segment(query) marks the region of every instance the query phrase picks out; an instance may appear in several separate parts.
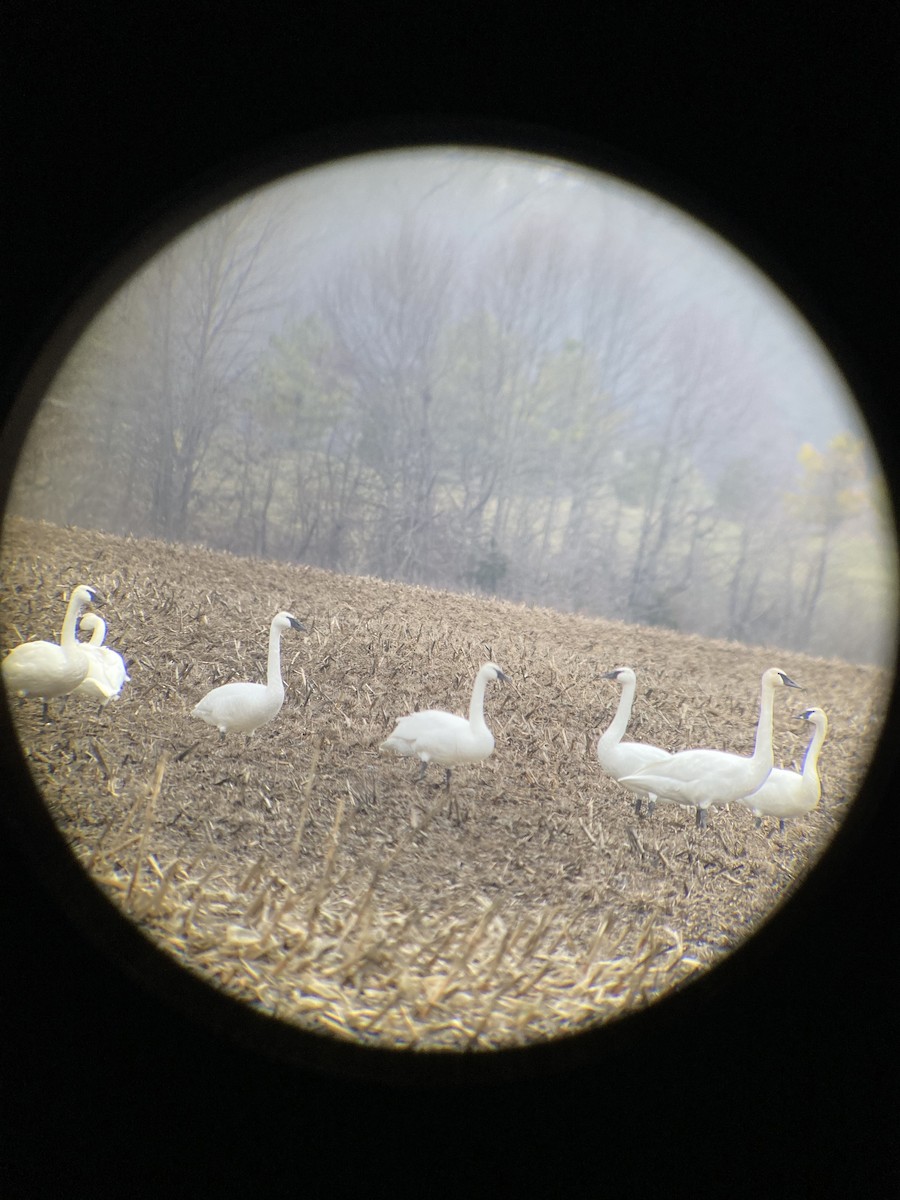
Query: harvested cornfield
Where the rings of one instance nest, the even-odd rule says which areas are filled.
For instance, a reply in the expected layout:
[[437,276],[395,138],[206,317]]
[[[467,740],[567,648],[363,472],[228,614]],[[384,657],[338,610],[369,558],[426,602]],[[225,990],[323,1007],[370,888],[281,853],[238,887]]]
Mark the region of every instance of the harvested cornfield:
[[[878,669],[606,621],[169,544],[9,519],[2,544],[3,649],[29,637],[57,637],[68,591],[82,581],[102,591],[109,644],[124,653],[132,681],[106,708],[76,696],[50,702],[47,725],[38,700],[11,700],[15,728],[49,811],[96,885],[172,957],[231,995],[307,1030],[379,1046],[460,1050],[523,1045],[620,1016],[685,983],[739,943],[802,881],[834,833],[860,784],[880,732],[889,677]],[[761,672],[776,664],[805,688],[776,698],[775,762],[799,768],[810,730],[793,716],[812,704],[827,710],[831,725],[820,763],[824,794],[820,809],[780,833],[776,821],[757,830],[746,808],[714,809],[707,831],[696,830],[692,814],[669,804],[638,817],[627,794],[599,770],[594,749],[618,702],[618,688],[600,675],[625,663],[638,671],[638,692],[628,736],[675,750],[699,744],[751,753]],[[432,705],[465,713],[477,667],[492,658],[512,679],[488,689],[486,712],[497,746],[487,762],[454,771],[449,801],[437,766],[417,783],[417,763],[377,751],[397,716]],[[224,737],[189,714],[209,688],[232,679],[263,679],[269,622],[281,608],[296,614],[308,631],[284,635],[282,662],[288,697],[279,717],[253,734]]]

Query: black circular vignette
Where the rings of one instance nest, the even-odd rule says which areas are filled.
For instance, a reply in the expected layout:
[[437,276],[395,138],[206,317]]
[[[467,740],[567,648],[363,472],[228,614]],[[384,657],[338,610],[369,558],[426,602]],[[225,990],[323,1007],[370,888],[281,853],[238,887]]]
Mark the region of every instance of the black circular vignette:
[[[889,390],[898,377],[890,280],[895,272],[892,130],[896,128],[897,14],[885,5],[784,13],[779,6],[658,5],[639,1],[596,6],[406,5],[236,12],[201,2],[128,11],[102,3],[68,14],[46,3],[13,4],[5,228],[10,251],[3,330],[6,397],[13,395],[44,340],[98,271],[150,224],[215,181],[253,179],[268,154],[287,161],[363,148],[371,138],[491,140],[559,152],[621,173],[708,222],[771,275],[816,327],[859,399],[892,485],[899,476]],[[3,829],[4,1076],[9,1194],[35,1194],[57,1181],[111,1193],[139,1163],[138,1187],[306,1180],[330,1171],[330,1195],[369,1180],[393,1187],[424,1163],[429,1192],[480,1179],[501,1193],[624,1184],[640,1195],[765,1179],[768,1192],[832,1194],[852,1179],[878,1185],[897,1169],[889,1148],[889,1049],[897,1022],[888,978],[896,887],[894,701],[882,750],[840,837],[801,893],[745,948],[686,994],[583,1044],[472,1070],[465,1061],[405,1080],[386,1067],[383,1081],[345,1061],[299,1063],[230,1033],[226,1010],[191,1016],[189,995],[165,997],[139,978],[145,965],[135,942],[124,965],[107,951],[118,935],[85,936],[91,902],[66,916],[48,879],[56,850],[33,851],[37,830]],[[18,791],[30,782],[6,737],[3,778]]]

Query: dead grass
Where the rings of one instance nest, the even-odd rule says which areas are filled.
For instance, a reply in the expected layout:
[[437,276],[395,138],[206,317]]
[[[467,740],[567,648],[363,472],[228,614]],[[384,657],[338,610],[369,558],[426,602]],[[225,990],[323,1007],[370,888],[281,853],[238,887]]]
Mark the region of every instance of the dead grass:
[[[39,702],[13,702],[16,731],[46,804],[91,878],[162,947],[190,970],[250,1004],[309,1029],[358,1042],[418,1048],[479,1049],[528,1043],[621,1015],[678,986],[742,941],[804,878],[826,846],[860,783],[879,735],[889,678],[872,668],[398,585],[184,547],[10,520],[2,546],[4,647],[58,630],[68,589],[84,580],[104,592],[110,643],[125,655],[132,681],[106,710],[75,698],[51,704],[52,723],[41,726]],[[636,818],[626,794],[600,772],[593,753],[597,735],[613,714],[619,692],[599,675],[623,663],[638,670],[638,695],[629,736],[667,746],[707,745],[751,751],[761,670],[777,664],[805,686],[800,705],[821,704],[832,721],[821,764],[825,795],[821,809],[780,836],[776,824],[756,831],[746,810],[718,810],[703,835],[681,809],[660,806],[652,818]],[[489,762],[453,775],[462,821],[449,819],[439,770],[417,787],[415,764],[379,755],[376,747],[399,714],[432,704],[465,711],[475,671],[486,658],[498,661],[514,682],[490,690],[486,708],[497,746]],[[252,736],[224,740],[188,715],[197,698],[218,682],[263,676],[267,625],[281,607],[296,613],[310,633],[283,639],[287,702],[278,720]],[[799,766],[808,733],[793,704],[776,704],[776,762]]]

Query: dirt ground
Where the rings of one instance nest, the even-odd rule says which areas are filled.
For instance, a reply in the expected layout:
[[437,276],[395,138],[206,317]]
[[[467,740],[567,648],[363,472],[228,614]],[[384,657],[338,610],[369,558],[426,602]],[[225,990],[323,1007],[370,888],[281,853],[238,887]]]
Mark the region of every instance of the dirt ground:
[[[27,638],[58,638],[67,595],[81,581],[103,592],[108,644],[125,655],[131,680],[107,708],[77,697],[52,702],[46,726],[37,700],[12,700],[14,725],[45,802],[78,859],[107,896],[184,966],[257,1008],[314,1031],[381,1045],[463,1049],[521,1045],[615,1017],[682,984],[742,941],[800,882],[819,858],[855,794],[876,745],[890,679],[878,669],[572,615],[179,546],[13,519],[6,522],[2,547],[3,651]],[[756,831],[749,810],[714,809],[706,832],[695,829],[692,812],[661,804],[651,817],[635,815],[630,798],[597,766],[595,742],[616,711],[618,687],[600,676],[617,664],[635,667],[639,688],[628,736],[675,750],[695,744],[751,752],[762,670],[778,665],[805,689],[775,696],[775,763],[799,768],[811,728],[792,718],[806,706],[822,706],[831,722],[821,761],[823,805],[781,834],[775,821]],[[397,716],[426,706],[466,712],[476,668],[491,658],[512,678],[489,687],[485,711],[497,744],[488,762],[454,772],[451,792],[460,810],[449,814],[439,767],[417,784],[417,763],[377,751]],[[308,633],[284,635],[282,665],[288,697],[278,718],[251,737],[219,735],[189,712],[208,689],[233,679],[263,679],[268,625],[281,608],[303,620]]]

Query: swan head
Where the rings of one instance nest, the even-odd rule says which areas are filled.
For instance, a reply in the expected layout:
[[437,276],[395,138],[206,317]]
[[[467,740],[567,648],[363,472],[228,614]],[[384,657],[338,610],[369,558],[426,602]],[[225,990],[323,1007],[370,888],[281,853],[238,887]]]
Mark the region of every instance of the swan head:
[[635,672],[629,667],[618,667],[602,674],[601,678],[615,681],[623,685],[628,684],[634,684],[636,680]]
[[277,614],[273,621],[273,627],[283,632],[289,628],[299,632],[306,632],[306,627],[292,615],[286,611],[282,611]]
[[479,673],[484,675],[488,680],[495,679],[501,682],[510,682],[510,678],[496,663],[490,662],[483,665]]
[[824,729],[827,728],[827,718],[824,710],[817,708],[810,708],[798,714],[796,719],[802,719]]
[[86,607],[88,604],[99,605],[103,603],[103,599],[97,590],[87,585],[78,585],[72,592],[69,603],[73,603],[80,607]]
[[102,617],[95,613],[90,612],[85,614],[80,618],[79,625],[79,629],[83,632],[90,634],[97,630],[102,631],[101,643],[105,636],[106,630],[106,624]]
[[801,689],[801,686],[788,677],[784,672],[776,668],[769,668],[762,676],[763,686],[772,688],[784,686]]

